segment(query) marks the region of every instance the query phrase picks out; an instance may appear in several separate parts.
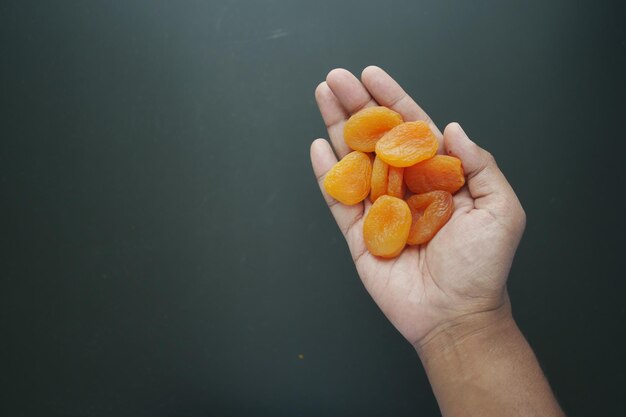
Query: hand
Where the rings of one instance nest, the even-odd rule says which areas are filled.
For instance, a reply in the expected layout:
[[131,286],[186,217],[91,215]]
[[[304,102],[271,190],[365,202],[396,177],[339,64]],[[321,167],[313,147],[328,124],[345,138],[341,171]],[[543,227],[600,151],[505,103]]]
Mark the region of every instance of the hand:
[[[439,153],[446,153],[461,159],[468,183],[454,196],[455,210],[450,220],[428,244],[407,248],[396,259],[384,259],[373,256],[367,251],[363,238],[363,221],[371,204],[368,199],[363,203],[353,206],[344,206],[322,191],[328,205],[346,239],[358,272],[367,290],[383,312],[404,337],[418,349],[429,340],[452,326],[492,313],[502,313],[493,316],[511,316],[505,284],[516,249],[525,227],[525,214],[515,194],[490,154],[471,141],[457,123],[449,124],[442,134],[425,112],[413,101],[393,79],[380,68],[371,66],[363,70],[360,81],[348,71],[341,69],[332,70],[316,90],[315,96],[334,149],[339,159],[351,151],[343,141],[343,125],[350,115],[367,106],[380,105],[386,106],[401,114],[405,121],[425,120],[440,139]],[[314,172],[321,187],[325,174],[337,161],[329,142],[318,138],[311,146],[311,158]]]

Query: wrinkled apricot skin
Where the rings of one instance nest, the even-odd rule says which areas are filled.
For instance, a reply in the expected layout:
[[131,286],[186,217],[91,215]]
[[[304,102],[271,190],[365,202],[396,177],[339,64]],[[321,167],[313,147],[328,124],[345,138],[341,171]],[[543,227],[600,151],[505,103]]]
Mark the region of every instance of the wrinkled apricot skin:
[[402,199],[404,199],[405,194],[406,190],[405,184],[403,179],[404,175],[404,168],[393,167],[391,165],[389,168],[387,194],[388,195]]
[[406,200],[412,216],[412,222],[407,242],[410,245],[417,245],[426,243],[432,239],[435,235],[447,222],[450,218],[454,210],[454,204],[452,196],[448,191],[432,191],[427,193],[414,195]]
[[410,191],[417,194],[421,194],[437,190],[447,191],[453,194],[461,188],[465,183],[464,173],[460,159],[451,156],[443,155],[436,155],[432,158],[421,162],[405,169],[404,177],[406,184]]
[[358,203],[367,198],[370,191],[371,178],[372,174],[372,163],[369,155],[355,150],[347,155],[333,166],[327,173],[323,183],[324,188],[328,194],[340,202],[347,205],[353,205]]
[[[426,121],[404,122],[401,115],[386,107],[367,107],[356,113],[344,124],[344,140],[353,151],[338,162],[327,172],[322,185],[326,194],[345,205],[359,204],[369,196],[372,203],[363,220],[363,239],[369,254],[382,258],[393,258],[399,256],[407,245],[419,245],[428,243],[450,219],[454,211],[454,202],[452,194],[464,186],[466,181],[461,161],[457,158],[446,155],[437,155],[439,140]],[[408,191],[414,194],[405,199]]]
[[371,188],[370,201],[375,202],[377,198],[383,195],[387,194],[388,184],[388,170],[389,166],[383,161],[380,158],[376,157],[373,162],[371,184]]
[[408,205],[404,200],[394,197],[383,195],[378,198],[373,204],[365,218],[363,226],[363,235],[366,246],[370,253],[376,256],[387,258],[397,257],[402,251],[406,244],[411,226],[412,218],[411,212]]
[[438,147],[438,139],[430,129],[427,123],[423,121],[416,121],[414,122],[405,122],[395,127],[385,134],[376,144],[375,149],[377,156],[390,165],[398,167],[407,167],[432,157],[436,154]]
[[380,106],[376,106],[363,109],[351,116],[344,126],[344,140],[351,149],[366,152],[373,152],[377,141],[387,132],[403,122],[401,115],[388,108]]

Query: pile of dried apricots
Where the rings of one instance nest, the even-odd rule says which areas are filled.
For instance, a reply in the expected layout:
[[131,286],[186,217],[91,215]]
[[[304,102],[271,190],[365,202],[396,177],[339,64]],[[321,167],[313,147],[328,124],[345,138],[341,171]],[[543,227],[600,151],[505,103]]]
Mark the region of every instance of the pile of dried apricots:
[[[458,158],[445,155],[437,155],[438,140],[425,121],[404,122],[400,114],[386,107],[377,106],[366,108],[352,115],[344,127],[344,140],[353,151],[336,163],[328,172],[323,184],[327,193],[340,202],[347,205],[359,204],[369,196],[373,204],[364,219],[363,234],[367,249],[374,255],[386,258],[397,257],[407,245],[419,245],[430,241],[449,219],[454,211],[453,194],[466,183],[461,162]],[[407,197],[407,188],[413,194]]]

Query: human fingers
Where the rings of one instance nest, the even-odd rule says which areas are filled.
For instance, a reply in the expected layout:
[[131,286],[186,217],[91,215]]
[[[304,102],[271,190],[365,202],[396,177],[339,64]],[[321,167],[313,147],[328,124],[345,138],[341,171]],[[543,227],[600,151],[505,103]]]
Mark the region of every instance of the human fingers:
[[351,150],[344,141],[343,134],[343,129],[346,121],[349,116],[344,109],[339,101],[325,81],[318,85],[315,91],[315,96],[317,104],[328,131],[329,136],[333,147],[339,158],[341,158],[349,153]]
[[351,115],[366,107],[377,105],[359,79],[350,72],[344,69],[338,68],[330,71],[326,78],[326,82],[347,114]]
[[490,153],[480,147],[469,138],[458,123],[450,123],[445,129],[443,135],[446,150],[448,154],[457,157],[461,160],[467,180],[467,187],[471,196],[474,200],[474,208],[486,210],[495,217],[508,219],[510,224],[518,231],[523,231],[525,224],[525,213],[516,195],[504,175],[498,167],[494,158]]

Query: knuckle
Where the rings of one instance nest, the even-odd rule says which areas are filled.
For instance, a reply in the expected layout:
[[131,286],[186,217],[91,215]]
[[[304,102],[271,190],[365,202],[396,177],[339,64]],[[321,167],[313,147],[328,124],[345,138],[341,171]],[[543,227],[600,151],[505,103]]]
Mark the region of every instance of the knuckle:
[[485,164],[489,166],[490,165],[494,166],[496,165],[496,161],[494,155],[488,151],[484,150],[483,149],[484,161],[485,159]]
[[527,220],[527,216],[525,211],[521,205],[518,205],[518,213],[517,217],[519,222],[519,226],[521,231],[525,230]]

